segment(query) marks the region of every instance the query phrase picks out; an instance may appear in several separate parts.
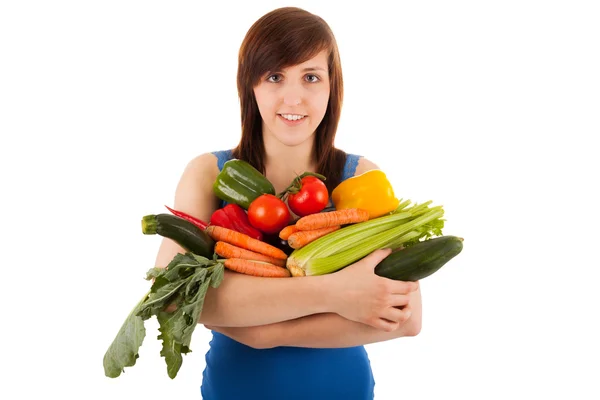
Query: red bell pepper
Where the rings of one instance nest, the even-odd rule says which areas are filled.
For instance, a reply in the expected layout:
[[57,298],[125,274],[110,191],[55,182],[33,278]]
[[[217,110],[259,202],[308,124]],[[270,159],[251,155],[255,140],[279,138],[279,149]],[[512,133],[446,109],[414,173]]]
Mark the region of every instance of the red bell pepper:
[[226,206],[215,211],[212,215],[209,224],[228,228],[247,235],[258,240],[263,240],[263,236],[262,233],[251,225],[245,210],[240,206],[236,204],[227,204]]

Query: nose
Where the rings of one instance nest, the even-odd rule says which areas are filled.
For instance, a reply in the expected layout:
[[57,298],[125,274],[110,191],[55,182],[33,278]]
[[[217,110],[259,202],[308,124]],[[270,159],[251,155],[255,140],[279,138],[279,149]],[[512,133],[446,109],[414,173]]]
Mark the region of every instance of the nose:
[[302,103],[302,88],[300,85],[288,84],[284,91],[283,96],[283,101],[285,105],[290,106],[296,106]]
[[295,100],[291,100],[288,98],[284,98],[284,104],[290,106],[295,106],[300,105],[301,101],[300,98],[296,98]]

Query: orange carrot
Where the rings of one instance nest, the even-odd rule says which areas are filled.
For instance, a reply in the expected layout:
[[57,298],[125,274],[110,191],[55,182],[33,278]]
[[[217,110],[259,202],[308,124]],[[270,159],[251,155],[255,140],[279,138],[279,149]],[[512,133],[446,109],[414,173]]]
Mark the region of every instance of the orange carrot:
[[224,266],[231,270],[248,275],[266,277],[291,277],[290,271],[285,268],[265,262],[247,260],[239,258],[229,258],[224,261]]
[[233,230],[218,226],[213,225],[209,225],[205,231],[214,241],[222,241],[242,248],[248,250],[275,258],[284,260],[287,259],[286,253],[276,247],[253,238],[247,235]]
[[319,229],[327,227],[363,222],[368,220],[369,216],[368,211],[357,208],[351,208],[347,209],[343,209],[334,211],[317,213],[308,215],[301,218],[295,224],[298,229],[303,231]]
[[298,228],[294,225],[288,225],[280,231],[279,236],[282,240],[288,240],[289,236],[294,233],[298,231]]
[[327,234],[336,231],[342,227],[338,224],[337,226],[329,227],[318,229],[302,231],[299,231],[289,236],[288,241],[288,245],[294,249],[298,249],[323,236]]
[[286,260],[278,259],[258,253],[248,250],[242,248],[222,241],[217,241],[215,247],[215,252],[219,255],[225,258],[237,258],[256,261],[262,261],[266,262],[282,267],[284,267],[286,263]]

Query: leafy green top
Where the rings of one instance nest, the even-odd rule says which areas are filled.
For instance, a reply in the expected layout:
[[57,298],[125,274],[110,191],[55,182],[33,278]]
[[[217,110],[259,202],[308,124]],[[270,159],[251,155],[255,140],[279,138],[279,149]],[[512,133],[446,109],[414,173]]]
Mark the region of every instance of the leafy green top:
[[[106,376],[116,378],[123,372],[125,367],[133,366],[139,356],[139,351],[146,333],[143,322],[153,316],[157,316],[160,334],[157,338],[162,340],[163,344],[160,354],[165,358],[169,378],[175,378],[182,364],[182,355],[191,351],[190,347],[191,337],[201,313],[205,296],[209,286],[218,287],[224,278],[224,264],[189,252],[185,254],[178,253],[166,268],[152,268],[147,273],[146,279],[154,281],[149,291],[130,313],[105,354],[103,362]],[[171,313],[164,312],[166,306],[176,304],[176,311]]]

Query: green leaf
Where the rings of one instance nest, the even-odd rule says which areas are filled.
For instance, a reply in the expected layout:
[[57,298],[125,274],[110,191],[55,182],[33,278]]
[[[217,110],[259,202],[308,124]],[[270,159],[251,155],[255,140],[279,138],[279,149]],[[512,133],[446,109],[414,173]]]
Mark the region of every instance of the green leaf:
[[187,278],[187,277],[191,276],[200,265],[192,258],[188,256],[184,256],[179,264],[169,267],[166,277],[172,282]]
[[155,279],[166,274],[166,268],[154,267],[147,271],[145,280],[150,280]]
[[185,302],[193,302],[196,295],[201,284],[209,273],[207,268],[199,268],[195,274],[191,277],[186,285],[185,292]]
[[171,314],[163,312],[159,312],[157,316],[160,326],[159,330],[161,333],[158,338],[163,340],[163,346],[160,354],[164,357],[167,365],[167,371],[170,378],[175,378],[183,362],[182,354],[186,354],[191,351],[190,347],[192,335],[198,324],[198,320],[202,309],[206,293],[210,284],[211,278],[207,277],[200,285],[195,296],[190,303],[182,304],[175,313]]
[[193,302],[187,305],[183,308],[185,313],[187,326],[182,330],[181,343],[189,348],[191,341],[192,334],[198,324],[198,322],[203,306],[205,297],[212,278],[210,276],[201,284],[197,294]]
[[139,355],[139,349],[143,342],[146,332],[143,319],[136,315],[138,310],[148,295],[145,295],[143,299],[138,303],[128,316],[111,344],[105,354],[103,360],[104,371],[107,377],[116,378],[123,372],[125,367],[134,366]]
[[186,253],[188,254],[192,257],[201,265],[206,266],[210,266],[212,261],[207,258],[193,253]]
[[178,282],[173,282],[162,286],[155,292],[150,292],[148,298],[140,308],[138,315],[147,314],[149,309],[152,316],[164,308],[171,303],[178,293],[179,288],[185,285],[186,281],[180,281]]
[[[145,335],[144,320],[156,314],[159,324],[159,338],[162,342],[161,356],[165,357],[168,375],[171,379],[175,378],[182,364],[182,355],[190,352],[191,339],[198,322],[209,286],[218,287],[223,280],[224,268],[222,263],[189,252],[185,254],[178,253],[166,268],[151,268],[146,275],[148,280],[154,279],[151,289],[130,314],[104,357],[105,375],[113,377],[119,376],[125,366],[133,366],[138,356],[138,351]],[[177,310],[172,314],[163,311],[166,306],[173,303],[177,304]]]
[[164,357],[167,365],[167,371],[168,375],[171,379],[175,378],[183,362],[182,354],[186,354],[191,351],[188,346],[183,346],[180,339],[178,341],[177,335],[181,339],[185,325],[183,322],[183,309],[179,309],[174,313],[158,312],[157,319],[160,325],[159,330],[161,333],[158,337],[163,343],[160,355]]
[[160,267],[154,267],[147,271],[146,280],[150,280],[158,278],[159,276],[163,276],[167,274],[167,272],[171,270],[179,264],[180,264],[185,257],[185,254],[177,253],[171,261],[166,268]]
[[177,280],[186,275],[186,270],[189,271],[187,275],[191,275],[200,264],[188,253],[185,254],[177,253],[169,264],[164,268],[156,267],[148,270],[146,279],[148,280],[162,276],[171,282],[177,281]]
[[224,277],[224,265],[225,264],[219,263],[212,268],[214,268],[211,275],[211,285],[213,288],[217,288],[221,283]]
[[151,292],[156,292],[162,287],[166,285],[172,283],[163,275],[161,275],[156,278],[151,287]]

